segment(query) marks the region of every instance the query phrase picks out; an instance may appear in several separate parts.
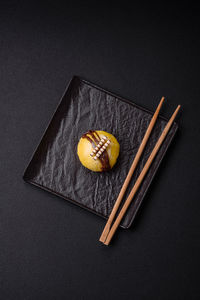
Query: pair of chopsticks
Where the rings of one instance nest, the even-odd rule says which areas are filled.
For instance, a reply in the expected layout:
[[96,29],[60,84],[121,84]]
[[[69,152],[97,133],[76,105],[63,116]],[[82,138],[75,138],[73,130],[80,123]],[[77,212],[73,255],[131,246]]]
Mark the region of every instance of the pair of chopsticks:
[[165,127],[157,142],[140,174],[135,183],[121,210],[114,223],[113,222],[114,219],[119,207],[126,190],[130,182],[132,176],[135,170],[141,156],[151,133],[157,119],[160,110],[164,100],[163,96],[153,116],[147,129],[141,144],[136,155],[126,178],[116,201],[103,231],[99,240],[106,245],[110,245],[109,244],[118,227],[130,204],[133,198],[141,184],[150,166],[153,161],[165,138],[180,108],[179,104],[168,122]]

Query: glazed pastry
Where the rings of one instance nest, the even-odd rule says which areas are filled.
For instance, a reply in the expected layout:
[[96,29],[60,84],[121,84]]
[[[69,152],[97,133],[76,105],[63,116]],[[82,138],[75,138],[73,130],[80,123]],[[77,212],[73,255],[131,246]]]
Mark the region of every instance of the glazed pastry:
[[116,138],[111,134],[107,132],[99,130],[95,131],[90,130],[82,136],[78,144],[77,151],[80,161],[82,165],[91,170],[97,172],[107,171],[111,169],[115,164],[117,160],[119,153],[120,146]]

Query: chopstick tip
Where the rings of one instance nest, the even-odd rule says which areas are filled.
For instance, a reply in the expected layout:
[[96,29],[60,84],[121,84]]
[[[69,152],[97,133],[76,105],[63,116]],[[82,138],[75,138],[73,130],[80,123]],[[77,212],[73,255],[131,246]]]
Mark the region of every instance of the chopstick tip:
[[163,97],[162,97],[160,102],[163,103],[165,99],[164,95]]
[[165,99],[165,97],[162,97],[157,108],[156,112],[158,113],[160,110]]
[[181,105],[178,105],[173,114],[174,115],[172,115],[170,120],[172,120],[172,122],[173,122],[175,118],[178,113],[180,108],[181,108]]

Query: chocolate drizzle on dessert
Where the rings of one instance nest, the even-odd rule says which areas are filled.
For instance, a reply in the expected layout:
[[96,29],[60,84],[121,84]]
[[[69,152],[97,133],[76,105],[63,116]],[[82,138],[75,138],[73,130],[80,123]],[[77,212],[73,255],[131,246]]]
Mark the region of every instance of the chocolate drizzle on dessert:
[[[91,144],[94,149],[99,142],[100,142],[100,138],[97,132],[95,131],[90,130],[82,136],[82,138],[86,138]],[[109,157],[107,152],[106,150],[100,155],[99,159],[101,163],[102,166],[101,167],[102,171],[107,171],[111,169],[109,161]]]
[[[97,132],[95,131],[90,130],[85,134],[88,135],[86,134],[90,135],[97,145],[99,143],[100,139],[100,138]],[[96,137],[95,135],[96,133]]]
[[95,144],[93,140],[87,135],[88,133],[89,132],[85,133],[82,137],[82,138],[86,138],[92,145],[92,146],[94,149],[96,145]]

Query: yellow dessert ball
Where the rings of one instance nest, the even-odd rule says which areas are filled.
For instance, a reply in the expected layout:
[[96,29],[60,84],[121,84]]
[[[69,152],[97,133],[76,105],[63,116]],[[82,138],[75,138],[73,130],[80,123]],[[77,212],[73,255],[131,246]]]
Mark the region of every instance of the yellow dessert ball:
[[107,171],[113,168],[117,160],[119,154],[120,146],[116,138],[111,134],[105,131],[97,130],[90,130],[84,134],[80,139],[77,148],[77,152],[79,159],[83,166],[95,172],[100,172]]

